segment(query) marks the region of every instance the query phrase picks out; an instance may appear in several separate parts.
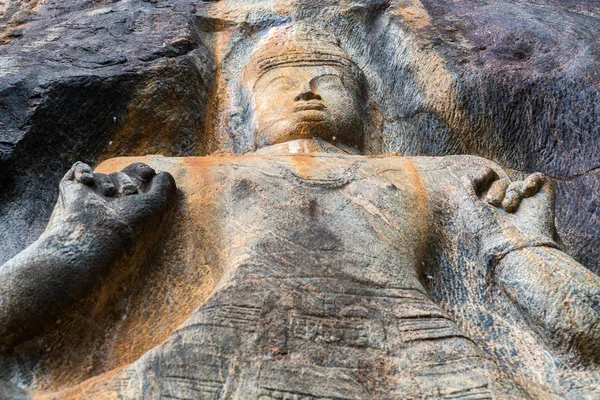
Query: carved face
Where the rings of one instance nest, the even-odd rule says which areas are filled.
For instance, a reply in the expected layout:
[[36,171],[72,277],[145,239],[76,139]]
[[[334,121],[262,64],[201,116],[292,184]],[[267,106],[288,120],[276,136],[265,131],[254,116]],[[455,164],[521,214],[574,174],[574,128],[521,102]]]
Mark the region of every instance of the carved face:
[[253,93],[254,122],[257,130],[255,141],[257,148],[296,139],[311,138],[319,138],[335,143],[336,141],[352,147],[361,148],[363,136],[362,101],[358,84],[354,79],[333,66],[291,66],[272,69],[257,81]]

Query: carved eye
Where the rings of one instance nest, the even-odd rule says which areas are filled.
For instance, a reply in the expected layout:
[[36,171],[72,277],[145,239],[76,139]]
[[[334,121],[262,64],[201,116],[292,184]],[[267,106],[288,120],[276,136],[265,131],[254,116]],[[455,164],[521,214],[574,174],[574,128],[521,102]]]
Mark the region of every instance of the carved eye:
[[274,80],[270,83],[269,87],[274,90],[281,91],[292,91],[296,89],[298,84],[294,81],[289,79],[280,79],[282,78]]
[[325,75],[323,76],[317,77],[312,80],[311,83],[312,86],[319,90],[338,90],[343,89],[343,84],[339,76],[335,75]]

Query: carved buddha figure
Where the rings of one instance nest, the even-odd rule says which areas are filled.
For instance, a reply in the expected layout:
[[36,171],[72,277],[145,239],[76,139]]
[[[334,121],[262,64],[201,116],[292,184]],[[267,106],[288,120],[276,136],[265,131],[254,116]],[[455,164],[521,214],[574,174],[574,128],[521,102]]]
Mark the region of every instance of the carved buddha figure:
[[[139,324],[156,331],[181,317],[176,308],[190,311],[142,355],[105,374],[63,390],[58,397],[184,398],[263,399],[508,398],[556,394],[591,395],[600,348],[599,299],[600,279],[561,251],[555,240],[552,184],[539,173],[511,182],[505,171],[492,162],[476,157],[413,158],[379,155],[361,155],[367,118],[366,80],[359,68],[334,41],[279,27],[264,39],[251,57],[243,76],[251,93],[256,151],[248,154],[181,158],[149,157],[110,159],[93,172],[88,165],[76,163],[60,184],[60,198],[48,227],[37,242],[1,267],[0,332],[13,353],[51,334],[72,303],[96,309],[107,298],[118,296],[123,274],[140,283],[151,270],[141,265],[165,263],[166,279],[140,287],[148,293],[166,293],[181,301],[170,313],[161,311]],[[210,271],[193,281],[169,284],[180,265]],[[120,316],[119,324],[135,318],[135,311],[156,303],[130,295],[130,314]],[[179,296],[181,287],[204,285],[208,279],[213,283],[205,296]],[[160,226],[178,225],[176,240],[167,241]],[[156,246],[160,255],[146,261]],[[101,293],[89,301],[82,301],[92,293]],[[568,372],[575,364],[581,374]]]

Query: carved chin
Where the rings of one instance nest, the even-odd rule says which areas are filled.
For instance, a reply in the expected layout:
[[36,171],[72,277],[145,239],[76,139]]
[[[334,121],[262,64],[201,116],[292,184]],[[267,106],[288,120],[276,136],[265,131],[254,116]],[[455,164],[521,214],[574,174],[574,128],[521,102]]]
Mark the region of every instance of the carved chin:
[[[311,115],[306,118],[304,114],[302,119],[280,121],[269,127],[265,130],[259,131],[256,137],[256,144],[258,148],[271,145],[299,139],[305,139],[318,138],[329,141],[336,140],[348,145],[358,145],[358,143],[353,143],[357,140],[344,140],[352,132],[360,132],[362,129],[349,126],[339,126],[338,121],[332,121],[328,119]],[[352,142],[347,144],[346,141]]]
[[256,143],[259,148],[261,147],[297,139],[318,138],[327,139],[334,135],[330,134],[333,130],[327,120],[321,119],[319,120],[298,120],[291,122],[287,121],[283,123],[276,124],[263,131],[259,131],[256,138]]
[[319,120],[305,120],[299,121],[293,125],[293,129],[288,136],[295,136],[289,140],[307,138],[319,137],[317,138],[327,139],[330,137],[333,130],[330,124],[324,118]]

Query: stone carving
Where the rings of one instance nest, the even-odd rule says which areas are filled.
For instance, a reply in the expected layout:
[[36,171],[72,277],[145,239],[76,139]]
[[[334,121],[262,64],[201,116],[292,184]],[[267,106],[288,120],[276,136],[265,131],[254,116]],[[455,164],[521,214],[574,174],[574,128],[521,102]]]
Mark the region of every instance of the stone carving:
[[[37,241],[0,268],[0,330],[3,341],[3,366],[6,390],[27,397],[23,366],[32,370],[30,389],[46,389],[59,398],[224,398],[257,399],[497,398],[598,396],[597,373],[600,351],[600,279],[561,250],[554,229],[554,194],[551,181],[539,173],[515,181],[497,164],[475,156],[401,157],[394,155],[361,155],[368,118],[366,78],[349,56],[328,36],[293,27],[272,29],[253,53],[242,77],[251,92],[256,151],[242,155],[219,154],[207,157],[168,158],[157,156],[109,159],[93,172],[87,164],[76,163],[60,183],[60,197],[47,229]],[[90,329],[102,329],[105,336],[85,342],[90,360],[81,361],[75,353],[64,356],[66,340]],[[118,349],[119,334],[140,352],[132,361]],[[172,238],[167,237],[170,223],[177,225]],[[113,360],[97,361],[105,351]],[[203,293],[189,288],[209,285]],[[199,276],[191,272],[204,268],[209,271]],[[148,319],[147,309],[158,310]],[[144,340],[148,328],[156,331]]]

